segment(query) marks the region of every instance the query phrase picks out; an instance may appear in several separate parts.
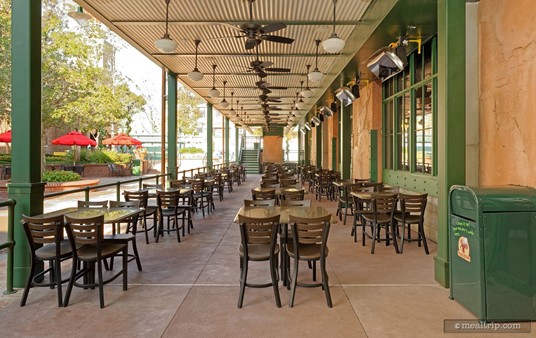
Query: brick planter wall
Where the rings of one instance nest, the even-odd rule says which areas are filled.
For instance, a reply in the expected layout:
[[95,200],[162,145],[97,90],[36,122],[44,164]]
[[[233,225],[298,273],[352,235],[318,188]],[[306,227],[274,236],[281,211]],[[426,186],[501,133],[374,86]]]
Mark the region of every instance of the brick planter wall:
[[[97,179],[93,179],[89,180],[84,180],[69,182],[53,182],[45,184],[45,193],[50,192],[57,191],[61,191],[79,188],[82,188],[88,186],[93,186],[98,184],[101,181]],[[8,198],[7,189],[7,181],[0,181],[0,200]]]
[[84,167],[83,177],[91,178],[96,177],[110,177],[110,172],[107,164],[85,164]]

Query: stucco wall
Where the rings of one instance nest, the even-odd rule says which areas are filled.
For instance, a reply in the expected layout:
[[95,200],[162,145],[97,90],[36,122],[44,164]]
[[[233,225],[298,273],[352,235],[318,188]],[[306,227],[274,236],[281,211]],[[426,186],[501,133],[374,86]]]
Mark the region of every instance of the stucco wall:
[[536,186],[536,113],[534,102],[536,87],[536,22],[534,18],[535,0],[517,0],[514,5],[511,1],[497,0],[482,0],[479,4],[480,90],[479,96],[480,112],[480,159],[479,180],[481,185],[516,184]]
[[381,132],[382,126],[381,91],[381,84],[377,82],[372,82],[360,89],[360,98],[354,101],[352,114],[352,178],[370,178],[370,130],[374,129],[378,130],[378,177],[381,181],[381,144],[382,136]]
[[263,161],[266,162],[282,163],[283,159],[283,141],[282,143],[283,138],[280,136],[263,136]]

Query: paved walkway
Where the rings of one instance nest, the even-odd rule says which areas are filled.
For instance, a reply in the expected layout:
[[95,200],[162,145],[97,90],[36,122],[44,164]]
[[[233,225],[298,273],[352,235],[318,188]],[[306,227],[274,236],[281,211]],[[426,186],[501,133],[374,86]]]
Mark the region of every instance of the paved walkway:
[[[433,259],[438,248],[430,242],[430,256],[414,242],[406,244],[402,255],[396,255],[392,246],[378,245],[374,255],[370,255],[370,242],[364,247],[350,236],[350,226],[339,223],[332,226],[329,241],[328,271],[334,308],[327,308],[323,291],[319,288],[298,288],[294,308],[288,308],[289,292],[281,285],[282,309],[275,306],[272,289],[246,289],[243,309],[237,309],[239,265],[237,249],[240,237],[237,226],[232,221],[243,200],[250,197],[250,189],[258,185],[259,176],[250,175],[247,182],[230,194],[226,193],[223,202],[216,201],[216,211],[204,219],[199,213],[194,217],[194,231],[177,244],[175,235],[166,236],[158,243],[145,244],[141,234],[138,240],[143,267],[142,273],[137,271],[134,264],[129,265],[129,290],[123,292],[119,281],[105,286],[105,309],[99,309],[98,291],[75,288],[68,308],[57,308],[55,291],[47,288],[31,289],[26,307],[18,307],[21,292],[0,298],[0,331],[2,336],[11,337],[22,336],[56,337],[64,335],[82,337],[334,337],[431,337],[454,336],[443,333],[443,320],[448,319],[475,318],[458,303],[448,299],[448,291],[433,280]],[[269,280],[266,263],[256,263],[250,270],[251,282]],[[335,213],[336,203],[323,200],[321,204]],[[0,262],[0,280],[4,280],[5,262]],[[304,264],[301,278],[310,278],[310,273]],[[511,337],[511,335],[483,334],[480,337]],[[530,336],[520,334],[515,337]],[[472,334],[464,336],[479,337]]]

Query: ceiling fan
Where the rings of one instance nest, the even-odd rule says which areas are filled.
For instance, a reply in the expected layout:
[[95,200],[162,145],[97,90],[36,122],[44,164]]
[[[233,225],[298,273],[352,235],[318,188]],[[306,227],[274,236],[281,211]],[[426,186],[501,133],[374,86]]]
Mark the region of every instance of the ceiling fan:
[[262,26],[254,22],[253,21],[253,16],[252,5],[255,0],[246,0],[249,4],[249,21],[240,25],[239,27],[232,25],[225,24],[225,25],[241,32],[241,35],[226,37],[225,38],[233,37],[238,38],[246,37],[245,48],[247,50],[253,49],[264,40],[274,42],[288,44],[292,44],[295,39],[273,35],[268,35],[268,33],[272,33],[283,29],[287,27],[285,23],[279,22],[272,23]]

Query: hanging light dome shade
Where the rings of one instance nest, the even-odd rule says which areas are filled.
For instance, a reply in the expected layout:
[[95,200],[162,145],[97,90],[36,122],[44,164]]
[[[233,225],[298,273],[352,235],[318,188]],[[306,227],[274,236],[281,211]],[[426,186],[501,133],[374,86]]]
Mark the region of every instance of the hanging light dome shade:
[[215,98],[219,96],[220,95],[220,91],[213,87],[213,88],[209,90],[209,96],[213,98]]
[[169,8],[170,0],[166,0],[166,26],[165,33],[162,38],[159,39],[155,41],[155,45],[157,49],[164,53],[171,53],[175,51],[178,45],[177,44],[174,40],[172,40],[168,32],[169,14]]
[[309,80],[313,82],[319,82],[323,79],[324,75],[324,74],[320,72],[316,67],[315,70],[309,73],[308,76]]
[[188,73],[188,77],[193,81],[200,81],[203,79],[204,75],[204,74],[199,71],[198,68],[194,68],[194,70]]
[[175,41],[170,38],[169,34],[165,33],[163,37],[157,40],[156,40],[155,44],[158,50],[159,50],[164,53],[171,53],[175,51],[178,45]]
[[323,41],[322,45],[325,51],[329,53],[339,53],[344,49],[345,45],[345,41],[337,36],[336,33],[329,38]]

